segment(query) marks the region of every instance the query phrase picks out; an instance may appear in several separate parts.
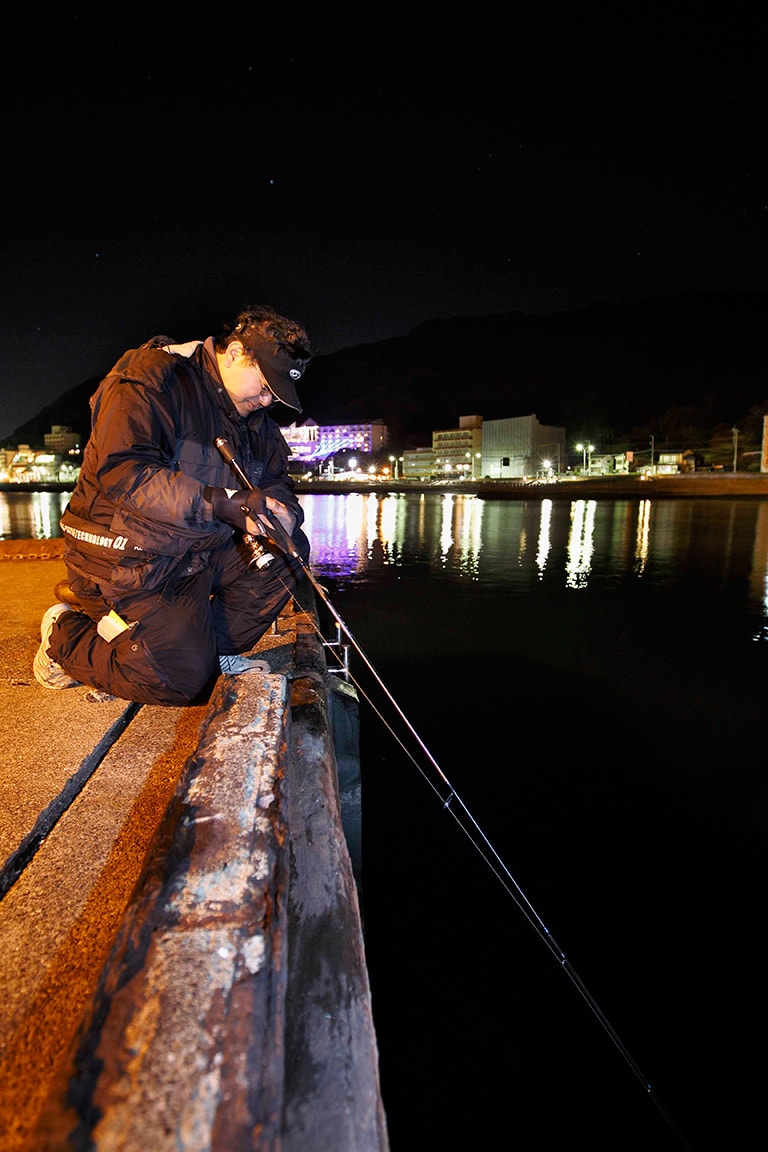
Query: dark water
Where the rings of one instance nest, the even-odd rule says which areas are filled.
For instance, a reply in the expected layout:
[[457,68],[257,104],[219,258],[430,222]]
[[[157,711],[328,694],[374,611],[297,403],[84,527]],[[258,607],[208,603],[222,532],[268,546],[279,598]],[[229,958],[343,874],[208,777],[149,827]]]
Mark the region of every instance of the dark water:
[[[393,1152],[415,1149],[651,1149],[748,1147],[762,1124],[764,898],[768,504],[754,501],[496,502],[440,495],[376,496],[304,497],[315,565],[335,607],[417,733],[414,741],[354,650],[350,661],[363,693],[363,910],[384,1096]],[[404,753],[366,699],[382,711],[408,748]],[[443,805],[453,787],[465,808]]]
[[[429,1149],[615,1150],[732,1149],[752,1147],[763,1126],[763,941],[767,935],[763,875],[766,839],[765,698],[768,627],[768,502],[747,500],[589,501],[490,501],[432,494],[303,496],[315,571],[329,589],[331,601],[416,733],[415,739],[354,650],[350,662],[361,693],[363,784],[363,913],[386,1112],[393,1152]],[[0,495],[0,530],[8,537],[55,535],[66,495]]]
[[0,492],[0,539],[48,539],[62,536],[58,521],[66,506],[70,495],[69,491],[54,493],[28,490],[20,487],[18,492]]

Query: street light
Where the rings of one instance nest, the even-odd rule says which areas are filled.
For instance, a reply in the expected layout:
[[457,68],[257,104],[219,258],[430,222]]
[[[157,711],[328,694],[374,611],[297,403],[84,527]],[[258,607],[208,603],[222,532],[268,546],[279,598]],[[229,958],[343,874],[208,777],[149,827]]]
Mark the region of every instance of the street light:
[[390,455],[389,458],[391,465],[392,463],[393,477],[396,481],[398,478],[397,459],[394,455]]
[[[577,451],[582,451],[583,455],[583,464],[582,471],[583,473],[588,472],[591,476],[591,456],[594,450],[594,446],[590,443],[578,442],[575,447]],[[589,454],[589,468],[587,468],[587,457]]]

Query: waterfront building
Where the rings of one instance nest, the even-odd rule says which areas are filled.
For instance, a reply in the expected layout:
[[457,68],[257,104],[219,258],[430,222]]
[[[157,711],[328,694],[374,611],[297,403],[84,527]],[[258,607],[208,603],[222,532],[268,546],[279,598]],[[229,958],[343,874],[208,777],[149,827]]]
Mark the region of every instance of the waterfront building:
[[426,480],[436,476],[436,462],[437,455],[432,447],[421,447],[404,451],[402,459],[402,479],[421,480]]
[[80,465],[71,459],[67,459],[58,451],[34,449],[29,444],[20,444],[14,449],[8,448],[0,452],[0,482],[24,485],[65,484],[74,486],[79,475]]
[[71,430],[70,426],[54,425],[49,433],[44,434],[44,443],[47,451],[65,456],[80,452],[80,434]]
[[32,484],[58,482],[63,459],[60,454],[47,451],[37,451],[32,449],[27,445],[19,445],[17,451],[12,454],[8,469],[8,478],[12,483]]
[[312,467],[332,458],[336,453],[351,452],[367,455],[384,450],[389,442],[389,430],[382,420],[378,419],[364,423],[321,426],[309,418],[300,424],[293,423],[280,429],[290,449],[292,460],[292,471],[311,471]]
[[480,473],[482,434],[483,421],[481,415],[461,416],[458,428],[437,430],[432,433],[432,445],[405,451],[402,458],[402,478],[423,480],[432,478],[475,479]]
[[432,434],[432,446],[414,449],[403,453],[403,477],[413,479],[447,478],[464,479],[504,479],[540,476],[545,473],[557,475],[566,468],[566,435],[565,428],[541,425],[533,413],[528,416],[486,421],[480,416],[461,416],[458,428],[437,431]]
[[507,479],[539,476],[545,471],[559,475],[567,459],[565,428],[540,424],[535,414],[526,416],[484,421],[482,432],[482,460],[481,477],[493,479]]
[[482,454],[483,421],[480,415],[460,417],[458,429],[441,430],[433,432],[433,446],[437,474],[443,476],[454,476],[461,479],[473,479],[478,475]]

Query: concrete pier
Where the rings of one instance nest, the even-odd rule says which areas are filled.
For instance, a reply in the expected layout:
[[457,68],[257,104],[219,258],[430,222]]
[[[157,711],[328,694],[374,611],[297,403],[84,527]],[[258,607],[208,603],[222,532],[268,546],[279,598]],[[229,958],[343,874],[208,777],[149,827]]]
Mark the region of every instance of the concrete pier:
[[306,587],[254,651],[269,662],[270,673],[219,678],[206,705],[177,709],[90,699],[86,688],[46,691],[31,675],[41,617],[64,570],[60,540],[0,542],[0,701],[3,719],[3,768],[0,791],[0,1145],[7,1152],[52,1152],[70,1148],[106,1152],[242,1152],[387,1152],[388,1144],[356,879],[359,862],[359,766],[356,762],[356,695],[344,678],[329,672],[310,587]]

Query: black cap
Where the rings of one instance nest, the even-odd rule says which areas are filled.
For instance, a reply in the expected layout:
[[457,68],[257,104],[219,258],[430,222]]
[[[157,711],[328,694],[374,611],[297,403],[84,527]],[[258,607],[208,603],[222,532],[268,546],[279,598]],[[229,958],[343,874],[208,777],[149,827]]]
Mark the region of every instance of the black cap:
[[270,338],[254,331],[239,334],[235,328],[236,334],[246,348],[253,354],[271,389],[278,400],[301,413],[302,409],[296,390],[295,384],[302,376],[310,360],[293,358],[290,353],[282,349]]

